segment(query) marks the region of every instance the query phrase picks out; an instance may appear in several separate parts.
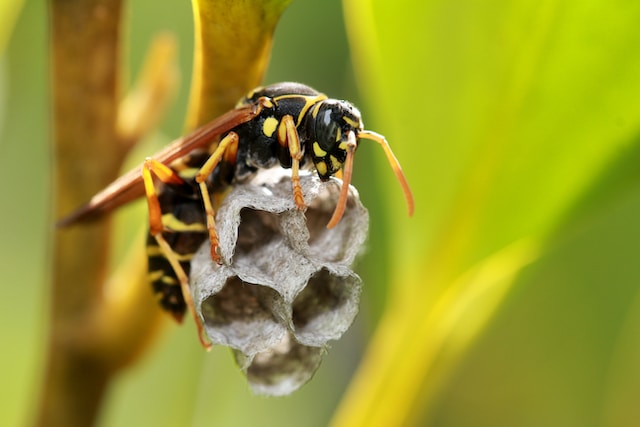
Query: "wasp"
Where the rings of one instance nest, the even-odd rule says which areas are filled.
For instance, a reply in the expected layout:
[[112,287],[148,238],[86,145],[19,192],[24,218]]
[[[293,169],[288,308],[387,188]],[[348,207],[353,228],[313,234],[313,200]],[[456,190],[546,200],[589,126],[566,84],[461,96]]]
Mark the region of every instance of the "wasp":
[[364,129],[360,112],[350,102],[333,99],[303,84],[286,82],[255,89],[237,103],[236,108],[169,145],[95,195],[88,203],[58,223],[63,226],[95,219],[131,201],[144,196],[148,204],[149,228],[147,243],[149,278],[161,306],[180,322],[188,308],[195,321],[201,343],[210,348],[201,320],[195,311],[189,288],[190,259],[207,238],[211,241],[211,256],[213,261],[222,263],[217,250],[218,242],[212,196],[220,195],[231,185],[251,177],[257,170],[279,166],[291,169],[292,195],[297,208],[303,210],[305,206],[299,175],[301,168],[313,168],[323,182],[337,174],[342,174],[342,183],[336,207],[327,225],[329,229],[338,224],[345,210],[353,168],[354,154],[361,140],[370,140],[378,143],[383,149],[404,193],[410,216],[414,209],[413,196],[400,165],[383,135]]

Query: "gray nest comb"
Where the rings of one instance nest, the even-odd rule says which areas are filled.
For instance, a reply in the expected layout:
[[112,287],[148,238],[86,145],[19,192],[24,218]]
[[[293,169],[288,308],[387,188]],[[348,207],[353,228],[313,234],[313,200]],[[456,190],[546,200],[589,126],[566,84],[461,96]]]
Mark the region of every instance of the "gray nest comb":
[[235,186],[217,211],[216,224],[220,242],[219,250],[223,260],[222,266],[211,261],[208,241],[201,247],[192,260],[191,287],[196,308],[203,319],[206,331],[212,342],[232,348],[237,362],[246,375],[254,393],[268,395],[283,395],[291,393],[309,380],[319,365],[328,341],[339,339],[352,323],[358,310],[361,279],[349,268],[366,240],[368,229],[368,213],[359,200],[357,192],[352,186],[343,219],[332,229],[326,228],[338,198],[341,182],[335,179],[323,183],[314,175],[302,175],[301,184],[307,208],[306,213],[296,209],[292,196],[290,175],[273,170],[260,175],[250,183]]

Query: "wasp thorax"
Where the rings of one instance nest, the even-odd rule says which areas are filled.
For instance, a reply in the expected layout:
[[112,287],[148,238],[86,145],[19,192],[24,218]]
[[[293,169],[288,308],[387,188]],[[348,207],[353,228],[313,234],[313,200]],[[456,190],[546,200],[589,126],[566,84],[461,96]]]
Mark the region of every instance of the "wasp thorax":
[[309,131],[308,142],[313,161],[320,178],[325,180],[340,170],[343,166],[347,155],[348,135],[352,132],[356,134],[362,130],[362,122],[360,112],[351,104],[345,101],[333,100],[327,100],[322,102],[312,110],[307,119],[309,120],[307,128]]

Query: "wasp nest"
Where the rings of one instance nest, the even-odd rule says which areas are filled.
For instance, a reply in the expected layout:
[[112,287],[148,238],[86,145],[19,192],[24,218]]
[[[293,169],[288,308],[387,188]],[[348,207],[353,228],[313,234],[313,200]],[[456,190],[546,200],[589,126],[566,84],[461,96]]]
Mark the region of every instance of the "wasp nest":
[[196,309],[203,318],[206,330],[213,343],[231,347],[254,393],[268,395],[284,395],[292,392],[308,381],[318,367],[329,340],[337,340],[348,329],[357,314],[362,280],[349,268],[366,239],[368,228],[368,213],[359,200],[357,192],[352,186],[343,219],[332,229],[326,228],[338,198],[341,182],[335,179],[323,183],[314,175],[305,175],[300,178],[307,209],[305,213],[295,208],[291,191],[291,177],[269,170],[250,183],[235,186],[218,210],[216,218],[223,264],[219,265],[211,261],[209,243],[204,244],[192,259],[191,283]]

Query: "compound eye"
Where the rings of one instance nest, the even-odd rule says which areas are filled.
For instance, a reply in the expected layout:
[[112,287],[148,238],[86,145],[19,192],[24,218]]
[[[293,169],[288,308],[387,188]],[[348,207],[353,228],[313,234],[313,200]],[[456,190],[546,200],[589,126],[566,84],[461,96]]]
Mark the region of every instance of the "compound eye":
[[324,151],[331,152],[333,151],[336,144],[340,138],[338,134],[340,127],[331,109],[324,109],[319,112],[316,123],[316,136],[318,144]]

